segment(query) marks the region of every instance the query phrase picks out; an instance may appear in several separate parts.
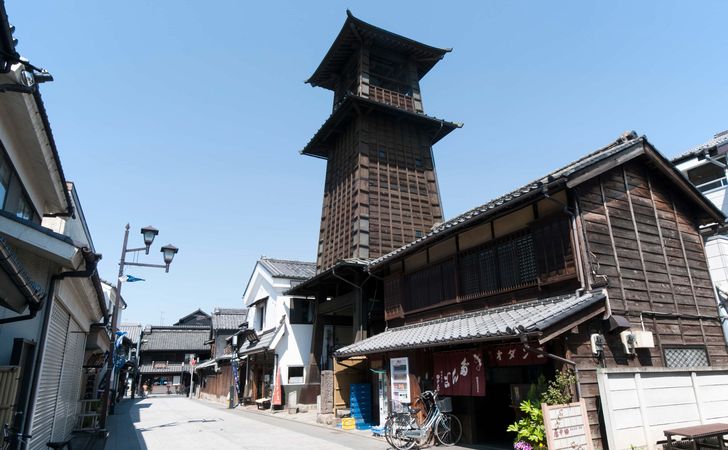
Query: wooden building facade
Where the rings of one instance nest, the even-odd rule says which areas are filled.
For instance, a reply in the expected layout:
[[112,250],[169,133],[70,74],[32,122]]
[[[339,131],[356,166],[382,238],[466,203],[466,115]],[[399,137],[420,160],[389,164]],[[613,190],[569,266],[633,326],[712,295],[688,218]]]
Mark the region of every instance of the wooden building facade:
[[[408,356],[411,400],[423,389],[443,387],[440,370],[456,357],[484,363],[484,392],[468,384],[454,391],[451,378],[448,387],[469,442],[507,443],[512,437],[504,428],[516,418],[515,408],[539,375],[550,376],[568,360],[578,369],[578,392],[586,401],[592,435],[596,448],[603,448],[596,370],[600,367],[635,367],[728,366],[728,353],[723,339],[700,230],[702,226],[724,222],[725,216],[696,190],[647,140],[630,133],[601,149],[538,180],[436,227],[419,239],[369,263],[366,271],[383,280],[383,296],[387,330],[336,351],[338,359],[366,355],[372,367],[387,368],[392,358]],[[629,338],[644,331],[652,337],[655,345],[639,343]],[[592,335],[600,336],[605,344],[599,353],[592,352]]]
[[356,18],[348,12],[347,20],[321,63],[306,83],[334,91],[333,112],[303,150],[301,154],[326,159],[327,165],[317,258],[317,271],[324,271],[341,259],[379,257],[421,236],[443,217],[432,151],[432,146],[459,125],[424,115],[419,80],[450,50],[432,47],[375,27]]

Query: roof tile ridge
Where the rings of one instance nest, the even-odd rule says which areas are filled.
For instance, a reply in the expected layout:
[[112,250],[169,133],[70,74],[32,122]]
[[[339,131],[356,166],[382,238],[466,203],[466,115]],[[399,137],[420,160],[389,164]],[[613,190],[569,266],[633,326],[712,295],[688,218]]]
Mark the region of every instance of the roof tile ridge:
[[576,294],[566,294],[544,298],[538,298],[506,305],[501,305],[496,307],[483,309],[463,314],[456,314],[427,321],[418,322],[405,325],[400,327],[390,328],[384,332],[398,330],[396,331],[415,328],[425,325],[432,325],[450,322],[460,319],[464,319],[493,314],[498,314],[510,311],[525,309],[533,306],[554,304],[561,303],[567,300],[573,299],[577,299],[581,300],[598,292],[591,291],[580,296],[576,296]]
[[259,259],[262,261],[268,261],[286,263],[302,264],[309,265],[314,265],[317,263],[313,262],[299,260],[289,259],[272,258],[264,256]]

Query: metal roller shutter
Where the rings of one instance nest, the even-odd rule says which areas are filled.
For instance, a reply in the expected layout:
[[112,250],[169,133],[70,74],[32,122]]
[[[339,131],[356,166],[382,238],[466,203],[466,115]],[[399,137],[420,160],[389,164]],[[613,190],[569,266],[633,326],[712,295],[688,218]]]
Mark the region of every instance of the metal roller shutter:
[[86,335],[78,324],[72,319],[69,326],[58,395],[52,435],[54,441],[63,441],[69,438],[76,422],[80,397],[81,376],[85,346]]
[[52,304],[52,309],[45,347],[43,350],[41,371],[33,417],[31,433],[33,437],[28,447],[32,450],[47,450],[46,443],[51,440],[57,399],[59,388],[66,345],[70,315],[55,300]]

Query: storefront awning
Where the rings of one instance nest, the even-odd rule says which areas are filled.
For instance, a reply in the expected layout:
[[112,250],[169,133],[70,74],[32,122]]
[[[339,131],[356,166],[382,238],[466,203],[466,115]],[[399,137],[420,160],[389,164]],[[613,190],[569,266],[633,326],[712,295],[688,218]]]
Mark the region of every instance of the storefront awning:
[[200,363],[195,366],[195,370],[201,370],[205,368],[213,366],[217,363],[216,359],[211,359],[204,362]]
[[578,296],[574,295],[553,297],[504,306],[393,328],[371,337],[337,350],[334,354],[337,359],[404,349],[422,348],[497,340],[506,340],[516,338],[519,334],[539,332],[548,333],[546,338],[540,340],[542,343],[554,336],[554,327],[568,321],[572,327],[604,311],[605,294],[600,291]]
[[259,339],[256,341],[243,346],[239,349],[238,354],[239,356],[248,355],[259,353],[269,350],[274,349],[285,331],[285,326],[283,326],[283,321],[275,328],[272,328],[257,335]]

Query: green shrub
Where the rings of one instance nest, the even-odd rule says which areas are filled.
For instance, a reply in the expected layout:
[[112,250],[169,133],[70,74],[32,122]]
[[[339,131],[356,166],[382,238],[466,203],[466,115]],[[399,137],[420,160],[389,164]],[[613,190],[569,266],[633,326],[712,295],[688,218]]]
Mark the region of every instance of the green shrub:
[[516,433],[516,437],[515,442],[522,441],[526,441],[534,446],[541,446],[545,445],[545,430],[542,411],[538,403],[526,400],[520,404],[520,410],[525,413],[524,417],[519,420],[515,423],[508,426],[507,431]]
[[567,404],[572,402],[574,397],[572,392],[576,379],[574,372],[570,368],[557,372],[555,379],[549,382],[548,388],[544,392],[541,397],[541,402],[550,405]]

